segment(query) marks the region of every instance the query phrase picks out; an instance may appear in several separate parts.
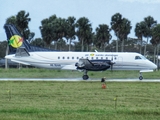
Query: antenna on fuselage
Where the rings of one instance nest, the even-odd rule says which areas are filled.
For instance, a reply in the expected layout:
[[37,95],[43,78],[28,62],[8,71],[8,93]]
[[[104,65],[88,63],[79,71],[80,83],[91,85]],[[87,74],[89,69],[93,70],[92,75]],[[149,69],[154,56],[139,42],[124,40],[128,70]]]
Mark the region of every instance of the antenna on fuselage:
[[98,52],[96,49],[95,52]]

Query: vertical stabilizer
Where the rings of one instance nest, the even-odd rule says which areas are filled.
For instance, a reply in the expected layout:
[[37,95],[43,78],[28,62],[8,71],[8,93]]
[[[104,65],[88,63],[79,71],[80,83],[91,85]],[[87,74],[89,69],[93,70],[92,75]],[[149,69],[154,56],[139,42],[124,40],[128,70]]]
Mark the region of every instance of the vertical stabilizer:
[[22,38],[22,36],[18,30],[17,31],[17,27],[16,29],[15,26],[11,24],[7,24],[4,26],[7,37],[7,40],[9,40],[12,36],[17,35],[21,36]]
[[26,41],[18,30],[14,25],[10,24],[5,24],[4,27],[6,34],[9,46],[9,54],[15,54],[17,50],[17,49],[22,48],[29,52],[42,51],[55,51],[50,49],[44,48],[43,48],[31,45]]
[[19,47],[23,47],[27,49],[28,51],[30,49],[30,45],[28,43],[22,36],[18,30],[14,25],[10,24],[6,24],[4,27],[6,34],[9,46],[9,54],[15,54],[16,53],[16,49],[21,48]]

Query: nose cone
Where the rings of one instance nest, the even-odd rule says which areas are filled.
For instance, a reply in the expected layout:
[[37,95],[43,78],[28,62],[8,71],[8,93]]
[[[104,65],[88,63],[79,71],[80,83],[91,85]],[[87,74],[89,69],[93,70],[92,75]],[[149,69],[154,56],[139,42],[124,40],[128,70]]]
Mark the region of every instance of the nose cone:
[[153,67],[153,69],[157,69],[157,65],[154,64]]
[[154,69],[152,70],[157,69],[157,65],[153,63],[151,65],[151,69]]
[[148,60],[146,61],[149,61],[145,63],[148,67],[149,70],[152,70],[157,69],[157,65],[152,62]]

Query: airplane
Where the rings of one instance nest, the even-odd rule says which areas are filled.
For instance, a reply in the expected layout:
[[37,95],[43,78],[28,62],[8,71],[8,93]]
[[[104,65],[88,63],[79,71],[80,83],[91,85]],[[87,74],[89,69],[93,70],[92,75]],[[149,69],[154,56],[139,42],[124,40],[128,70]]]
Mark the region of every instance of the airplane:
[[29,44],[22,36],[14,25],[7,24],[4,26],[7,37],[8,42],[9,40],[9,44],[10,52],[13,54],[6,55],[5,58],[17,63],[43,68],[53,69],[70,70],[78,70],[84,72],[83,77],[82,75],[83,80],[85,80],[89,79],[89,76],[87,75],[88,71],[95,71],[116,70],[139,70],[140,74],[139,79],[141,80],[143,79],[142,72],[153,72],[153,70],[157,68],[157,65],[156,65],[147,59],[142,55],[138,53],[132,52],[96,52],[98,51],[92,52],[76,52],[66,51],[68,52],[62,51],[53,51],[49,49],[41,48],[36,47]]

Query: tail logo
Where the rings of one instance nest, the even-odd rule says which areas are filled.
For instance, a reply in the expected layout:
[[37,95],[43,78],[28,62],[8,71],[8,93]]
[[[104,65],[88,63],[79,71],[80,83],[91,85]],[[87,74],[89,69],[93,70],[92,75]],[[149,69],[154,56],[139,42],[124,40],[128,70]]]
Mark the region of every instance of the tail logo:
[[18,35],[15,35],[11,37],[9,41],[9,45],[10,45],[15,48],[19,48],[22,44],[23,42],[23,38]]

